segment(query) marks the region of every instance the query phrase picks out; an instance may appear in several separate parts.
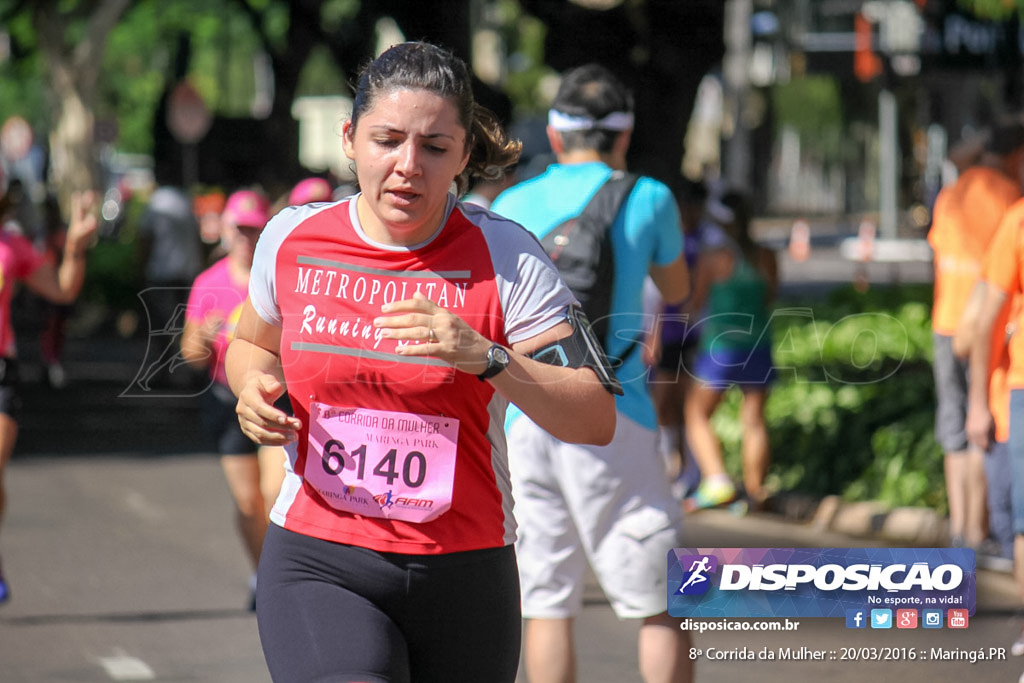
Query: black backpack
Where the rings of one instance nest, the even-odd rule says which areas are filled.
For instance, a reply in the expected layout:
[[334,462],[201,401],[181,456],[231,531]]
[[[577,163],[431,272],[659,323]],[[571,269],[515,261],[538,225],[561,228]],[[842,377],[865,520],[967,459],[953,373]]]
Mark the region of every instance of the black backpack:
[[[566,221],[549,232],[541,241],[543,246],[564,280],[580,302],[596,336],[607,350],[609,321],[614,277],[614,258],[609,231],[627,197],[631,194],[639,176],[616,170],[593,196],[579,216]],[[635,341],[621,355],[620,362],[634,349]],[[609,357],[615,365],[616,359]]]

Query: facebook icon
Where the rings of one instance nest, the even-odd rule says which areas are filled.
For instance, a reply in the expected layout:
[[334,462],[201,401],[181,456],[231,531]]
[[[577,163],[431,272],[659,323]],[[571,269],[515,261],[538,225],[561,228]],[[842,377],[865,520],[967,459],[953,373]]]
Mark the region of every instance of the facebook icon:
[[846,627],[849,628],[862,629],[867,627],[865,610],[861,609],[846,609]]

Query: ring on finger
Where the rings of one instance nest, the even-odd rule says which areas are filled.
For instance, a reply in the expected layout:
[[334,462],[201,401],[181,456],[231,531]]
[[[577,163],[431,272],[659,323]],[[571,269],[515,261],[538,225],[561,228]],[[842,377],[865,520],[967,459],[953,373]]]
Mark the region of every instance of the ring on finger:
[[429,328],[428,334],[428,338],[430,342],[435,342],[435,343],[439,341],[433,328]]

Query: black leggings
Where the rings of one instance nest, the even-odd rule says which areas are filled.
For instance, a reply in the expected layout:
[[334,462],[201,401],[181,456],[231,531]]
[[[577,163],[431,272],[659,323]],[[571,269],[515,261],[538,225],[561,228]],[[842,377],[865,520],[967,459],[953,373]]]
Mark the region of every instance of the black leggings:
[[301,535],[271,524],[262,549],[257,592],[257,610],[260,638],[272,680],[282,683],[514,683],[520,655],[521,619],[518,575],[513,546],[441,555],[407,555],[378,552]]

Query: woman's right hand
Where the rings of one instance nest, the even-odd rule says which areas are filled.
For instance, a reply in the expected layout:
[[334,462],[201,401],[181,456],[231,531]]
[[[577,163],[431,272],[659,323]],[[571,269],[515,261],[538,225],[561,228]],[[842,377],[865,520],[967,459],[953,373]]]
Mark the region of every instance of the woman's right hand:
[[300,420],[287,414],[273,405],[284,393],[285,387],[276,377],[268,373],[252,372],[238,395],[236,410],[242,431],[253,441],[263,446],[282,446],[295,441],[302,424]]
[[969,406],[966,417],[965,428],[969,442],[984,453],[989,447],[994,429],[993,417],[987,404],[979,406],[972,402]]
[[71,215],[65,238],[65,253],[77,258],[83,258],[86,250],[94,238],[99,226],[96,193],[91,191],[73,193],[71,200]]

